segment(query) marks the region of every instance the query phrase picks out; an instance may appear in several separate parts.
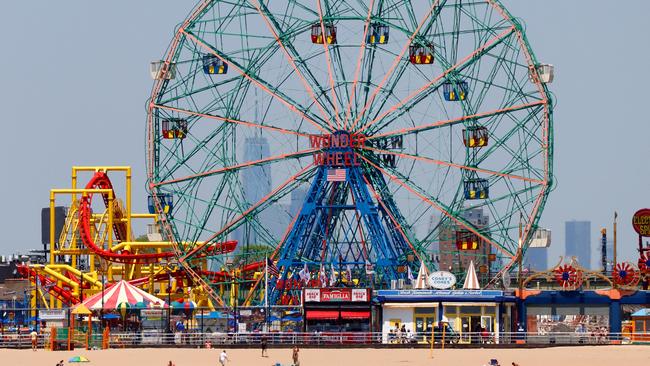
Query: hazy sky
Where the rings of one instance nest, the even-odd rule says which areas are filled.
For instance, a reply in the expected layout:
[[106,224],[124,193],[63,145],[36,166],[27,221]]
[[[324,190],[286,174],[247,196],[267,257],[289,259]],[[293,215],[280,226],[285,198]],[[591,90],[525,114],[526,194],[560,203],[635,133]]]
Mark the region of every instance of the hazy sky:
[[[162,56],[171,38],[175,25],[183,20],[194,4],[195,0],[115,0],[108,2],[73,0],[41,1],[3,1],[0,7],[0,31],[3,40],[0,62],[0,105],[3,135],[0,144],[0,191],[2,195],[0,214],[0,255],[40,247],[40,208],[48,206],[49,188],[68,187],[71,165],[131,165],[134,169],[134,210],[146,211],[144,183],[145,102],[152,84],[148,72],[149,62]],[[564,220],[592,220],[592,243],[596,249],[600,227],[611,226],[614,209],[619,211],[619,246],[622,257],[636,261],[636,235],[631,227],[631,216],[639,208],[649,206],[648,192],[650,177],[649,153],[650,117],[647,111],[650,81],[648,63],[650,59],[650,30],[647,26],[650,0],[628,0],[617,2],[578,0],[503,0],[503,4],[525,23],[528,37],[538,58],[556,66],[556,80],[550,87],[556,97],[555,122],[555,169],[557,188],[551,195],[541,224],[554,230],[550,264],[564,249]]]

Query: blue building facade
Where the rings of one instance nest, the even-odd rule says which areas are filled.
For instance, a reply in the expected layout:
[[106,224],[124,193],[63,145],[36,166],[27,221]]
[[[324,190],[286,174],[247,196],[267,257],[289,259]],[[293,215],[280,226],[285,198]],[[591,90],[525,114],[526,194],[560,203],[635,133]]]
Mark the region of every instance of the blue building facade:
[[527,249],[524,258],[524,267],[530,270],[535,271],[544,271],[549,269],[548,264],[548,248],[531,248],[533,247]]
[[576,257],[580,265],[585,268],[590,269],[591,267],[591,221],[565,221],[565,255],[567,258]]

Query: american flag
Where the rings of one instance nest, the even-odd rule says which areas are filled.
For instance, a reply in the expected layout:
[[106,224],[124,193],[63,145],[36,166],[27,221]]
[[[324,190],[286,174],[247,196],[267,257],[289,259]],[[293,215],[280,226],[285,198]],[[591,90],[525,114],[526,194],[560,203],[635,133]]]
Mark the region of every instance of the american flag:
[[267,268],[268,274],[278,277],[279,273],[279,271],[277,267],[270,258],[267,258]]
[[329,169],[327,172],[327,178],[326,180],[330,182],[343,182],[347,180],[347,169],[338,168],[336,169]]

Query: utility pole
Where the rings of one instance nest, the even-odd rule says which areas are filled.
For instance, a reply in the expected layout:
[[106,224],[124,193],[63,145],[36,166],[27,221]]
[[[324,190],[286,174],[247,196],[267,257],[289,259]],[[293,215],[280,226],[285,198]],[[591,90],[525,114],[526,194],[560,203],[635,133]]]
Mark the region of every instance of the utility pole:
[[603,270],[603,273],[606,274],[607,272],[607,253],[606,249],[607,239],[606,228],[602,228],[601,231],[601,262]]
[[616,210],[614,214],[613,233],[613,259],[612,270],[615,270],[617,263],[617,214]]
[[522,268],[523,262],[523,249],[522,234],[523,236],[522,227],[522,215],[520,212],[519,227],[518,252],[518,282],[519,296],[522,296],[523,288]]

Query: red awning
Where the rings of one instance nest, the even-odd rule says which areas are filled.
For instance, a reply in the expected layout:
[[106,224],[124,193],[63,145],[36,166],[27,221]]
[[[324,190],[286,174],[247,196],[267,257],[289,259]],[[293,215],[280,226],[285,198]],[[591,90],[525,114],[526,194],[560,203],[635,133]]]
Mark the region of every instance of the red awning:
[[341,317],[344,319],[366,319],[370,318],[370,311],[341,311]]
[[309,319],[320,319],[335,320],[339,318],[339,311],[327,310],[308,310],[306,313],[306,318]]

